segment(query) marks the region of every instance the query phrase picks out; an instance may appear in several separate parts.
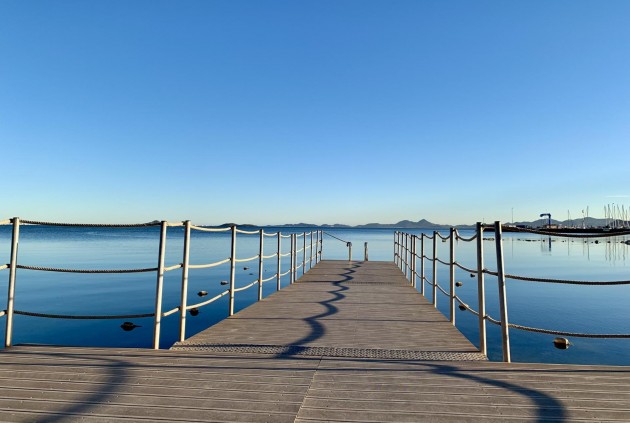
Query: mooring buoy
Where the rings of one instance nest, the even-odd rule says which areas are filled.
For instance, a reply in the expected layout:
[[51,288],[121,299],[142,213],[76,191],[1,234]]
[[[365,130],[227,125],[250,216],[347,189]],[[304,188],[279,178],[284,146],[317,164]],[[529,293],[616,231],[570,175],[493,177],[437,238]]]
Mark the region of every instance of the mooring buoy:
[[198,308],[193,308],[189,310],[189,311],[191,315],[192,316],[196,316],[200,313],[199,312]]
[[208,295],[208,292],[206,291],[202,291],[204,290],[200,291],[196,294],[201,297]]
[[125,331],[131,331],[136,328],[142,326],[136,325],[132,322],[127,322],[129,321],[122,323],[120,327]]
[[553,341],[554,346],[558,349],[567,349],[572,345],[568,339],[560,337],[556,337]]

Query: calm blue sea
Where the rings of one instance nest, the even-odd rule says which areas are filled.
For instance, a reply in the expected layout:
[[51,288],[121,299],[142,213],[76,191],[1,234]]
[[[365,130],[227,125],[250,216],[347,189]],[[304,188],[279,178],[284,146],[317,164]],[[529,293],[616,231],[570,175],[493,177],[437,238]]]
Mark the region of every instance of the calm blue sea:
[[[17,310],[56,314],[92,315],[149,313],[153,311],[155,294],[155,273],[115,274],[77,274],[44,272],[18,269],[15,304]],[[507,293],[510,322],[528,326],[587,333],[630,333],[630,286],[582,286],[546,284],[508,280]],[[47,227],[21,226],[19,265],[99,269],[156,267],[159,242],[159,227],[116,229]],[[593,240],[549,238],[536,235],[507,233],[504,242],[506,272],[524,276],[601,281],[630,279],[630,248],[622,238]],[[93,346],[150,347],[152,338],[152,318],[112,320],[63,320],[21,316],[15,316],[14,342]],[[554,349],[552,342],[555,336],[525,332],[511,329],[512,361],[533,362],[630,365],[630,340],[572,338],[573,346],[567,350]],[[393,260],[394,229],[327,229],[328,233],[353,243],[353,258],[362,260],[364,243],[368,242],[370,260]],[[230,233],[193,232],[190,264],[210,263],[229,257]],[[189,280],[189,304],[216,294],[226,289],[220,282],[229,279],[229,263],[215,268],[191,270]],[[227,317],[228,304],[226,296],[187,319],[188,337]],[[176,307],[180,300],[181,271],[176,270],[166,274],[164,289],[164,311]],[[166,266],[182,262],[183,228],[168,228]],[[464,283],[457,294],[472,307],[477,308],[476,278],[457,268],[457,280]],[[478,319],[469,312],[457,310],[458,329],[478,346]],[[161,348],[168,348],[178,337],[178,314],[163,318]],[[323,259],[346,259],[348,254],[345,244],[328,236],[324,236]],[[239,235],[237,241],[237,257],[246,258],[258,254],[258,235]],[[459,241],[456,245],[456,259],[466,267],[476,268],[475,244]],[[500,327],[488,323],[488,344],[490,360],[501,360]],[[499,319],[496,278],[486,277],[487,313]],[[257,261],[238,265],[236,286],[244,286],[257,279]],[[0,263],[8,263],[10,254],[10,226],[0,226]],[[240,310],[256,301],[256,286],[236,294],[236,309]],[[488,239],[484,243],[486,268],[496,270],[494,242]],[[8,269],[0,272],[0,308],[6,308]],[[448,291],[448,267],[438,263],[438,283]],[[438,256],[447,262],[449,251],[448,243],[438,242]],[[277,239],[266,238],[265,255],[273,254],[277,247]],[[447,297],[438,292],[438,308],[448,316]],[[270,259],[264,267],[266,277],[276,273],[276,259]],[[119,325],[126,320],[131,320],[140,327],[128,332],[122,330]],[[275,280],[264,284],[264,296],[275,292]],[[0,339],[4,339],[5,318],[0,318]],[[289,239],[283,239],[283,252],[289,252]],[[282,262],[283,272],[290,264],[287,256]],[[200,291],[207,291],[210,296],[201,298],[196,295]],[[426,263],[426,276],[431,276],[431,264]],[[283,287],[289,283],[289,275],[282,278]],[[305,229],[286,230],[282,233],[301,232]],[[461,231],[462,236],[474,235],[472,231]],[[278,228],[266,228],[266,232],[276,232]],[[427,288],[427,297],[431,301],[431,291]]]

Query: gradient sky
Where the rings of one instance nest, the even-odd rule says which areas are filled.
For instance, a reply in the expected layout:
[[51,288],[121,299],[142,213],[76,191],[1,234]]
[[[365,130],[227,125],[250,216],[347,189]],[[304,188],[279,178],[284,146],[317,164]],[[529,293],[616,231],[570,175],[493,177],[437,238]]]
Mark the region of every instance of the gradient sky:
[[1,216],[79,222],[129,222],[190,219],[199,224],[240,223],[390,223],[405,219],[455,224],[502,220],[533,220],[546,211],[556,218],[579,217],[588,205],[591,216],[602,217],[604,204],[630,204],[630,1],[447,1],[397,0],[209,1],[46,1],[0,0],[0,136],[3,188]]

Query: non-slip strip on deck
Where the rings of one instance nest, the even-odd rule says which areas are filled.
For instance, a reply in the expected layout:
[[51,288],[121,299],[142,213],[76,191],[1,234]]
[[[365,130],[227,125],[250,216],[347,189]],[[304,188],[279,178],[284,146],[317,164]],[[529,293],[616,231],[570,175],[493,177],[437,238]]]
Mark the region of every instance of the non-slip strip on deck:
[[176,344],[170,349],[181,351],[204,351],[217,353],[222,352],[257,354],[264,354],[288,356],[307,356],[330,357],[361,358],[400,360],[447,361],[484,361],[488,358],[481,353],[442,351],[425,351],[403,350],[375,349],[314,346],[308,346],[292,345],[288,346],[272,345],[224,344],[184,343],[186,344]]

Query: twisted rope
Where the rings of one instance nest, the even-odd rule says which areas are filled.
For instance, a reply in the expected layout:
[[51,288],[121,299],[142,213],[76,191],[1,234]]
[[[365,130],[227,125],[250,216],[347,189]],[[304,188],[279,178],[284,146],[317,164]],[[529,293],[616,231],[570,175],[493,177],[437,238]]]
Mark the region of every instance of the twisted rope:
[[197,226],[191,225],[190,228],[196,230],[206,232],[226,232],[231,230],[231,227],[217,228],[213,228]]
[[69,273],[103,274],[109,274],[132,273],[137,273],[157,271],[158,269],[157,267],[153,268],[131,269],[68,269],[60,268],[44,267],[34,266],[20,265],[16,265],[16,268],[28,270]]
[[[541,278],[527,277],[508,274],[504,274],[505,278],[530,282],[536,282],[549,283],[562,284],[577,285],[596,286],[603,285],[607,286],[618,285],[629,285],[630,281],[590,281],[568,280],[545,278]],[[498,273],[490,270],[484,269],[484,273],[494,276],[498,276]]]
[[263,236],[271,237],[276,236],[277,236],[279,232],[271,233],[265,233],[263,230]]
[[11,224],[13,220],[11,219],[8,219],[0,221],[0,225],[4,225]]
[[603,233],[597,233],[591,234],[585,233],[581,234],[561,233],[554,232],[550,231],[530,229],[524,228],[516,228],[510,228],[511,231],[518,232],[523,232],[544,235],[554,236],[558,237],[579,238],[602,238],[619,236],[630,235],[630,231],[609,232]]
[[228,258],[223,260],[209,264],[195,265],[189,265],[189,269],[197,269],[210,268],[224,264],[228,262],[230,262],[231,258]]
[[264,254],[262,257],[263,259],[267,259],[275,257],[279,254],[275,253],[274,254],[268,255],[265,256]]
[[217,300],[226,295],[231,291],[227,290],[223,292],[214,297],[203,302],[192,305],[188,305],[186,308],[187,311],[192,309],[195,308],[199,308],[209,304]]
[[478,238],[478,234],[476,234],[468,238],[463,237],[458,233],[460,232],[456,231],[456,239],[459,240],[466,242],[470,242]]
[[88,223],[66,223],[50,222],[27,220],[20,220],[20,223],[35,225],[57,226],[72,227],[93,227],[116,228],[126,228],[139,227],[160,226],[162,222],[157,221],[135,224],[102,224],[96,223],[92,224]]
[[180,263],[169,267],[165,267],[164,270],[166,272],[173,270],[175,270],[183,267],[183,264]]
[[277,277],[277,273],[273,275],[268,278],[262,280],[261,283],[264,283],[276,278]]
[[451,263],[449,262],[445,262],[436,257],[435,256],[435,261],[436,261],[444,265],[446,265],[450,266]]
[[243,291],[258,283],[258,280],[256,280],[251,283],[243,287],[237,288],[234,289],[234,292],[238,292]]
[[462,300],[461,299],[459,296],[455,295],[455,300],[457,300],[461,305],[465,307],[467,311],[469,311],[474,314],[474,315],[479,316],[479,312],[478,312],[472,308]]
[[[572,337],[585,338],[612,339],[621,339],[630,338],[630,334],[592,334],[575,332],[571,332],[537,328],[516,324],[508,323],[508,327],[516,329],[523,330],[531,332],[555,335]],[[486,319],[492,323],[497,325],[501,325],[501,322],[495,319],[488,315],[486,315]]]
[[442,288],[439,284],[435,284],[435,285],[439,291],[440,291],[447,296],[451,297],[450,296],[450,294]]
[[280,277],[282,277],[290,273],[292,271],[290,270],[289,270],[285,272],[280,274]]
[[63,315],[55,314],[39,313],[16,310],[14,310],[14,314],[36,317],[48,318],[63,319],[84,320],[107,319],[116,319],[137,318],[154,317],[155,313],[138,314],[120,315]]
[[260,233],[259,230],[249,231],[238,229],[236,229],[236,233],[239,233],[249,235],[258,234]]
[[462,265],[457,262],[454,262],[454,265],[465,271],[476,274],[479,272],[476,270],[470,269]]
[[346,241],[331,234],[325,231],[323,231],[323,234],[325,234],[335,239],[345,243],[346,243],[347,245],[348,241]]
[[0,271],[6,269],[10,267],[10,264],[7,264],[0,266]]
[[180,307],[176,307],[166,312],[164,312],[160,315],[163,317],[167,317],[179,311],[180,309]]
[[235,262],[238,263],[246,262],[254,260],[260,257],[259,256],[258,254],[254,256],[249,258],[243,259],[234,259]]
[[442,235],[438,232],[436,232],[436,234],[439,238],[443,240],[447,240],[451,238],[451,235],[444,236]]

